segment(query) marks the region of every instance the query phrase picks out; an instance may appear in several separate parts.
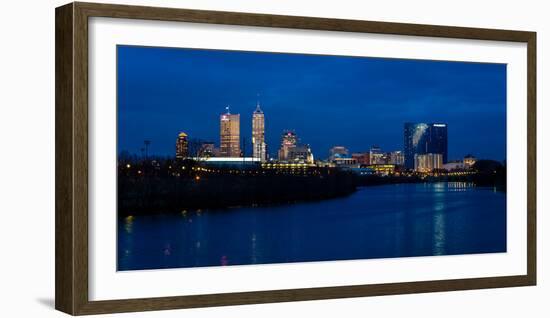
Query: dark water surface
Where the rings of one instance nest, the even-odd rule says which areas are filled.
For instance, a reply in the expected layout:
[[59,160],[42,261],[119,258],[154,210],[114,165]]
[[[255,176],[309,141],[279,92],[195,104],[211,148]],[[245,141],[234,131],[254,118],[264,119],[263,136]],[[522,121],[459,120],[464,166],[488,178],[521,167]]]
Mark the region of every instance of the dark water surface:
[[190,211],[152,216],[132,216],[118,219],[118,270],[127,270],[297,262],[418,256],[506,252],[506,193],[496,191],[492,188],[479,188],[466,183],[427,183],[388,185],[361,188],[350,196],[329,200],[273,206],[236,208],[220,210]]

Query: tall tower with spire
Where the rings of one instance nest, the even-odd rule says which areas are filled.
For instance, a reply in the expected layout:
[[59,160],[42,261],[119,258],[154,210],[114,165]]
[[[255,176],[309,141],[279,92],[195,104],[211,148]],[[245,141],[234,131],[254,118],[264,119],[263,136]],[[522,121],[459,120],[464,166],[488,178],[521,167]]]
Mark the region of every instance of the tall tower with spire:
[[263,111],[261,110],[259,100],[258,100],[256,109],[253,113],[252,118],[252,140],[253,154],[253,158],[259,159],[261,162],[265,162],[267,159],[265,137],[265,119]]

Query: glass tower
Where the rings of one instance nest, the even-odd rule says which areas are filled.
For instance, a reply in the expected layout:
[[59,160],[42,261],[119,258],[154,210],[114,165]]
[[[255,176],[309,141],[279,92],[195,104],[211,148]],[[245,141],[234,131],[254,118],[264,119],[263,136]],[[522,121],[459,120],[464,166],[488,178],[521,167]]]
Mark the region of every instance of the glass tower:
[[442,156],[443,163],[447,163],[447,124],[441,123],[404,123],[404,163],[406,168],[410,169],[414,169],[415,165],[414,161],[415,155],[420,155],[430,153],[443,155]]
[[442,155],[442,159],[444,164],[448,162],[447,151],[447,124],[441,123],[431,123],[430,126],[430,137],[428,147],[428,153],[434,153]]

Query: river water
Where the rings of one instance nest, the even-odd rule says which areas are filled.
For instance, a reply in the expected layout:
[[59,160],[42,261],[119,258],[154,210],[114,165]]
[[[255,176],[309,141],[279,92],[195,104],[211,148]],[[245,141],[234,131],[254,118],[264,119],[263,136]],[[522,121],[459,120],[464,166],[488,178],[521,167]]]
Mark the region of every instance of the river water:
[[421,256],[506,252],[506,194],[491,188],[476,187],[467,183],[426,183],[422,184],[402,184],[365,187],[346,197],[328,200],[272,206],[232,208],[221,210],[185,211],[147,216],[131,216],[118,219],[118,270],[127,270],[298,262]]

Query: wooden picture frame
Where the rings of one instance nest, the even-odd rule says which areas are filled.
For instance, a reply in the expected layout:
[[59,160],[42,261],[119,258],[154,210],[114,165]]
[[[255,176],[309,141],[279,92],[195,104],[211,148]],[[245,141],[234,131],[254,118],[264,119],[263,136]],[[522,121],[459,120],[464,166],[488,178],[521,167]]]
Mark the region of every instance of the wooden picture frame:
[[[55,309],[74,315],[156,310],[325,299],[416,293],[536,285],[536,33],[532,32],[441,26],[317,18],[229,12],[208,11],[74,2],[56,9],[56,124],[56,232]],[[262,27],[374,33],[431,37],[504,41],[527,43],[527,100],[528,110],[527,159],[528,164],[527,213],[527,275],[397,283],[297,289],[135,299],[121,299],[101,301],[90,301],[88,295],[89,278],[88,273],[88,23],[89,17],[102,17],[189,22]]]

